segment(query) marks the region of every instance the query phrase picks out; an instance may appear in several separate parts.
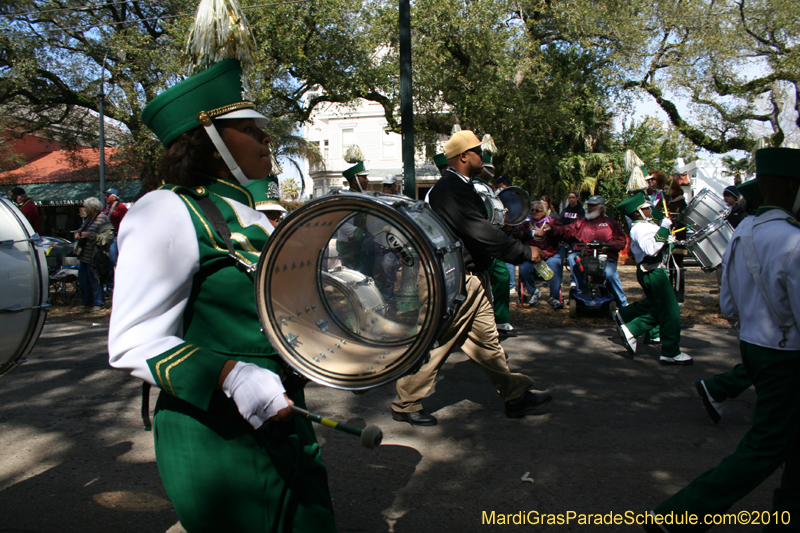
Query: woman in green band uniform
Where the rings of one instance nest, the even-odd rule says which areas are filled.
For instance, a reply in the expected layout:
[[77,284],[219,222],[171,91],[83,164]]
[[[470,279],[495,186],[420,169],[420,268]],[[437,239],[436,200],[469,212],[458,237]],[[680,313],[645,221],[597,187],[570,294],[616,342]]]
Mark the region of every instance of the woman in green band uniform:
[[[142,119],[167,148],[160,169],[165,185],[141,198],[128,213],[119,235],[120,252],[109,336],[110,363],[161,389],[153,424],[157,464],[166,490],[187,532],[335,531],[326,472],[310,421],[291,417],[289,403],[304,405],[302,390],[284,392],[279,357],[261,332],[254,296],[253,275],[242,263],[255,264],[273,228],[265,216],[254,209],[253,198],[242,184],[268,175],[271,170],[270,137],[259,128],[267,122],[242,95],[241,70],[238,61],[229,58],[179,83],[154,99],[144,110]],[[221,217],[227,224],[236,259],[231,259],[227,241],[209,220]]]

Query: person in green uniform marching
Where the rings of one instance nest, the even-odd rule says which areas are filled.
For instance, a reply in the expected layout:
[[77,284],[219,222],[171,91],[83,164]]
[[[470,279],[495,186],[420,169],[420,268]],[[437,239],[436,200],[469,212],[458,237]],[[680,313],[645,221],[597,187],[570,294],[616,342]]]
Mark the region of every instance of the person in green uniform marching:
[[[366,213],[359,213],[347,219],[340,227],[337,232],[336,248],[342,263],[345,267],[361,272],[364,276],[373,277],[375,257],[375,241],[373,235],[367,232]],[[367,191],[369,183],[368,175],[363,162],[359,162],[342,172],[343,176],[347,179],[351,192],[363,193]]]
[[650,331],[658,325],[660,333],[661,347],[660,363],[666,365],[690,365],[693,361],[691,357],[680,350],[680,309],[667,272],[664,255],[670,235],[671,220],[665,215],[658,224],[651,220],[651,207],[643,193],[640,192],[617,205],[618,209],[632,220],[630,233],[631,241],[631,250],[637,263],[637,279],[645,292],[645,299],[615,311],[615,321],[622,341],[631,356],[635,355],[637,346],[637,337]]
[[701,533],[707,531],[730,507],[757,487],[783,465],[780,487],[774,491],[772,512],[758,512],[758,521],[764,532],[800,532],[800,386],[800,287],[800,150],[787,148],[764,148],[755,152],[757,180],[763,195],[763,203],[756,215],[745,218],[734,232],[723,257],[724,271],[720,293],[720,308],[728,316],[738,316],[740,323],[740,349],[743,366],[755,386],[757,397],[752,416],[752,426],[732,453],[652,511],[644,529],[652,533]]
[[162,482],[186,532],[333,532],[335,525],[325,466],[310,421],[291,416],[290,404],[304,406],[303,388],[284,390],[285,366],[261,331],[254,295],[254,276],[248,267],[256,262],[273,228],[265,216],[254,209],[254,199],[243,184],[263,178],[271,172],[270,136],[261,130],[267,121],[242,95],[241,66],[236,59],[226,59],[188,78],[157,96],[145,108],[141,118],[166,148],[159,170],[165,185],[141,198],[129,211],[119,234],[120,261],[116,273],[114,308],[109,327],[109,364],[161,389],[153,421],[156,459]]

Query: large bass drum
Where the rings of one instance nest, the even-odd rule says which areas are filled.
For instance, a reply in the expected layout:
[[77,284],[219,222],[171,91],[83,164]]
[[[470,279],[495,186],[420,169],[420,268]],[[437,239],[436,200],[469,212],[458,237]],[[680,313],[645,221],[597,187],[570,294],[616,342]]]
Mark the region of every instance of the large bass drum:
[[0,375],[6,374],[24,361],[25,357],[31,352],[41,332],[45,319],[49,295],[48,274],[44,249],[33,244],[38,240],[38,236],[22,213],[7,198],[0,198],[0,281],[0,356]]
[[[327,386],[349,390],[369,389],[397,379],[418,365],[453,318],[464,297],[462,245],[425,202],[390,195],[336,191],[300,207],[285,218],[274,231],[262,252],[256,271],[256,302],[263,330],[288,365],[305,378]],[[416,305],[403,309],[385,300],[393,292],[396,296],[412,294]]]
[[711,190],[704,188],[693,198],[682,215],[682,221],[686,226],[685,246],[695,257],[701,265],[702,270],[706,272],[714,271],[721,263],[724,252],[733,234],[733,227],[727,222],[727,218],[731,211],[722,199]]

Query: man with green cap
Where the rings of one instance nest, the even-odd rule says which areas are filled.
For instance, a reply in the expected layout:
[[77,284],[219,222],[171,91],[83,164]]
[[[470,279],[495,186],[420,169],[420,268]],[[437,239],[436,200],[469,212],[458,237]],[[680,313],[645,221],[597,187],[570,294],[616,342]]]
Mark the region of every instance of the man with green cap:
[[251,266],[256,264],[273,228],[265,216],[254,209],[254,198],[243,185],[252,180],[261,180],[272,172],[270,136],[260,129],[267,121],[243,95],[242,69],[237,59],[225,59],[180,82],[155,97],[143,110],[142,119],[164,145],[159,175],[166,184],[140,198],[128,212],[119,234],[120,259],[115,282],[114,307],[109,327],[109,364],[161,389],[153,421],[156,461],[162,481],[183,528],[189,533],[293,531],[314,533],[335,531],[327,474],[310,420],[292,416],[290,405],[304,406],[303,388],[284,387],[285,364],[261,331]]
[[447,160],[443,152],[435,154],[433,159],[434,163],[441,174],[445,171],[448,165]]
[[[764,531],[800,531],[800,360],[800,225],[797,220],[800,209],[800,150],[787,148],[765,148],[755,152],[757,180],[765,200],[755,216],[745,218],[736,229],[723,257],[724,272],[720,295],[720,307],[727,316],[738,316],[741,326],[739,335],[742,362],[755,387],[757,397],[752,416],[752,428],[746,433],[733,453],[724,458],[717,467],[707,471],[651,512],[652,522],[644,526],[647,531],[655,533],[705,532],[714,523],[706,518],[725,513],[735,503],[756,488],[783,464],[781,486],[774,491],[772,513],[758,513]],[[697,525],[672,517],[699,516]]]
[[671,236],[670,232],[671,220],[665,216],[658,224],[651,220],[651,206],[642,192],[638,193],[617,205],[618,209],[632,220],[630,232],[631,242],[631,250],[637,263],[637,279],[645,294],[645,299],[615,311],[615,321],[623,344],[632,357],[636,354],[637,337],[647,333],[658,325],[660,331],[661,347],[660,363],[664,365],[690,365],[693,361],[691,357],[680,350],[680,309],[671,283],[669,278],[664,255],[668,250],[667,244]]
[[[367,229],[366,213],[359,213],[345,220],[337,232],[336,248],[343,266],[357,271],[368,277],[373,277],[375,257],[375,243],[373,235]],[[365,169],[364,162],[360,161],[342,172],[348,183],[350,192],[363,193],[368,190],[369,182],[368,173]]]

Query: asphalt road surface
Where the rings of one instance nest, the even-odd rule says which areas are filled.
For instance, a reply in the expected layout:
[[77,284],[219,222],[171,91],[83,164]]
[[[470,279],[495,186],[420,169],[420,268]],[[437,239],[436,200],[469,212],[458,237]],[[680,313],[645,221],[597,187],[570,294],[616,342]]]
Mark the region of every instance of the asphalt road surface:
[[[544,330],[521,330],[519,337],[503,341],[513,370],[533,376],[539,389],[550,391],[555,399],[540,415],[514,420],[504,417],[502,402],[480,369],[459,352],[450,357],[424,407],[439,419],[439,426],[420,428],[393,421],[388,410],[395,388],[390,384],[360,396],[317,386],[306,388],[310,410],[355,425],[377,424],[384,430],[384,445],[372,451],[361,447],[357,438],[323,427],[316,428],[328,469],[339,532],[419,533],[515,531],[643,531],[638,525],[579,525],[576,518],[563,525],[513,525],[516,513],[535,519],[536,513],[615,514],[633,516],[646,512],[730,453],[750,426],[755,395],[752,389],[727,403],[722,423],[713,426],[694,390],[693,381],[730,369],[739,360],[736,333],[729,328],[685,329],[681,347],[696,359],[691,367],[663,367],[657,363],[658,349],[646,346],[634,360],[627,360],[612,328],[556,328]],[[66,322],[49,321],[28,362],[0,379],[0,533],[183,532],[161,485],[154,458],[152,434],[141,429],[141,382],[108,367],[106,349],[107,317]],[[779,471],[734,507],[733,511],[771,511],[772,490],[779,485]],[[760,532],[760,526],[719,527],[715,531]],[[507,516],[512,525],[499,525],[500,515]]]

